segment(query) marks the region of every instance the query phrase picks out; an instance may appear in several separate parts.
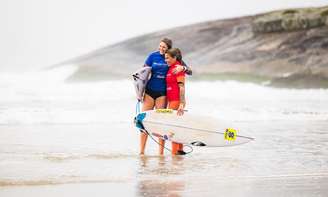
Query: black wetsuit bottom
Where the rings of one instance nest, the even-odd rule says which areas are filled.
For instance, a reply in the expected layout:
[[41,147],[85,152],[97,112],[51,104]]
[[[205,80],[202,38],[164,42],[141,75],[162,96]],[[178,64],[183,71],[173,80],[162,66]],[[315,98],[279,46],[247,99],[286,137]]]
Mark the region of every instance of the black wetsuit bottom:
[[155,91],[148,89],[146,89],[145,93],[147,94],[155,100],[160,97],[162,96],[166,96],[166,92],[164,91]]

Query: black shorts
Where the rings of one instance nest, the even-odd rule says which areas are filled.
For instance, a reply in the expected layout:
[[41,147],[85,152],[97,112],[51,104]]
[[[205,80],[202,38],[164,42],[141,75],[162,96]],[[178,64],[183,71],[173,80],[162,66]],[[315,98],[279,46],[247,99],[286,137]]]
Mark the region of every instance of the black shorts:
[[146,88],[145,93],[151,97],[155,100],[160,97],[162,96],[166,96],[166,91],[155,91],[148,89],[147,90]]

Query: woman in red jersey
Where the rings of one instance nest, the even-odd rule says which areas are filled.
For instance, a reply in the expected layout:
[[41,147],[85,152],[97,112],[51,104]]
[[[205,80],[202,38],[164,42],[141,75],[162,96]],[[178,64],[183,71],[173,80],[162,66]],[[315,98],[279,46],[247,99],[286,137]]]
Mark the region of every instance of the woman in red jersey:
[[[169,69],[166,75],[166,88],[167,104],[167,108],[177,110],[177,114],[179,115],[183,115],[185,106],[185,74],[184,72],[180,72],[176,74],[175,75],[174,69],[179,65],[181,65],[182,58],[181,51],[177,48],[173,48],[168,50],[165,54],[165,60],[169,67]],[[178,143],[172,142],[172,154],[174,155],[181,154],[185,154],[183,150],[183,145]],[[161,140],[160,142],[163,152],[164,146],[164,140]]]

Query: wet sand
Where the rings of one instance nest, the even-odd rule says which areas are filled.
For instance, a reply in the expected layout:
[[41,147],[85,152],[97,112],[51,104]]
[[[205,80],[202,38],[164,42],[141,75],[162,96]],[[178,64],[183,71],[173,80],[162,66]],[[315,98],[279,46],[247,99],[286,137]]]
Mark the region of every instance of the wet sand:
[[[328,160],[326,156],[327,150],[326,146],[328,134],[320,132],[320,128],[327,128],[327,123],[319,121],[311,123],[316,125],[314,133],[305,133],[311,129],[307,128],[294,133],[282,135],[288,126],[290,132],[300,126],[305,127],[311,122],[294,122],[278,121],[279,128],[271,123],[267,122],[257,123],[258,130],[254,132],[256,140],[246,145],[227,148],[194,148],[193,154],[172,157],[167,151],[164,156],[157,156],[157,146],[149,140],[146,156],[138,156],[137,132],[131,132],[129,123],[105,125],[65,125],[1,126],[2,136],[6,136],[6,140],[0,140],[1,149],[0,173],[1,177],[0,196],[88,196],[93,195],[104,196],[177,196],[324,196],[328,191]],[[254,122],[242,122],[240,127],[245,128],[252,126]],[[120,138],[128,140],[126,144],[113,143]],[[120,131],[120,136],[108,131],[114,128]],[[279,129],[273,135],[268,132],[272,127]],[[320,140],[314,144],[317,134],[321,135]],[[29,136],[22,136],[24,132],[29,132]],[[306,134],[306,138],[302,139],[302,134]]]

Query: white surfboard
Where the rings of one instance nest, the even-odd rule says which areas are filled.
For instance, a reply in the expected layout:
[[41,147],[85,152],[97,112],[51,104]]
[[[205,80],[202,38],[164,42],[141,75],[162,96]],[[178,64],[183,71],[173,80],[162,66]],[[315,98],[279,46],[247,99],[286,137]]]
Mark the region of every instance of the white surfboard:
[[150,77],[151,71],[151,67],[147,67],[149,66],[141,68],[132,75],[134,80],[134,83],[136,94],[138,101],[141,101],[143,97],[147,83]]
[[202,116],[198,114],[192,114],[186,111],[183,116],[178,116],[176,110],[164,109],[160,109],[156,110],[152,110],[139,113],[135,119],[136,125],[139,129],[147,131],[151,135],[175,142],[185,144],[190,144],[196,146],[206,146],[213,147],[232,146],[246,143],[254,139],[253,138],[240,135],[238,128],[233,127],[230,123],[225,122],[215,119]]

